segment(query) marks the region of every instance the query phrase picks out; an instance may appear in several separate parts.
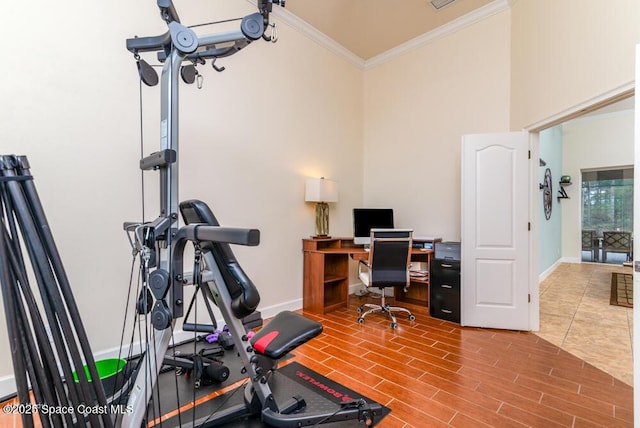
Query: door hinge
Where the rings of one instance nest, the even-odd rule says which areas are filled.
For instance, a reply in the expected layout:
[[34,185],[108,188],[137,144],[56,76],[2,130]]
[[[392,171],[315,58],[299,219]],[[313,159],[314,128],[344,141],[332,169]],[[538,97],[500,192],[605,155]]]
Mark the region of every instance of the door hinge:
[[531,303],[531,295],[529,292],[528,297],[528,303]]
[[531,224],[532,223],[528,222],[528,231],[532,230],[531,229]]
[[528,159],[531,159],[531,152],[529,149],[528,154]]

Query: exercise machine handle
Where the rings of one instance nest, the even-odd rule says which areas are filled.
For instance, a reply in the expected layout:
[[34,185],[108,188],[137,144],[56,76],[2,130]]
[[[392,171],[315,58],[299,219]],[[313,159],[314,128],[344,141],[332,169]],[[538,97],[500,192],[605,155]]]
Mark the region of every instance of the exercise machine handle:
[[126,40],[126,49],[133,53],[157,51],[162,50],[164,46],[170,44],[171,40],[171,36],[169,30],[167,32],[161,35],[157,36],[137,37]]
[[257,229],[228,227],[218,226],[213,226],[202,224],[192,224],[181,227],[176,234],[175,241],[187,240],[195,242],[216,242],[234,244],[249,246],[255,246],[259,245],[260,239],[260,231]]

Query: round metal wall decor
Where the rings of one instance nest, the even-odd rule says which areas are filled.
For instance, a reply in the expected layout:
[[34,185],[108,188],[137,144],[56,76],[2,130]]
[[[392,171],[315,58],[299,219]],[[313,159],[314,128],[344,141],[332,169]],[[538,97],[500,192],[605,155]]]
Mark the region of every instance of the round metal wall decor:
[[552,181],[551,172],[548,167],[545,171],[543,187],[543,204],[546,221],[550,219],[552,210]]

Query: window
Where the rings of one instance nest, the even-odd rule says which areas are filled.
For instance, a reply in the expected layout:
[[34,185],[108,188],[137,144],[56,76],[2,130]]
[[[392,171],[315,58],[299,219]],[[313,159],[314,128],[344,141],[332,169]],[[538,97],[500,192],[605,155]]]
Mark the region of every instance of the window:
[[602,236],[602,231],[633,231],[633,168],[590,171],[582,171],[582,230],[596,230],[598,236]]

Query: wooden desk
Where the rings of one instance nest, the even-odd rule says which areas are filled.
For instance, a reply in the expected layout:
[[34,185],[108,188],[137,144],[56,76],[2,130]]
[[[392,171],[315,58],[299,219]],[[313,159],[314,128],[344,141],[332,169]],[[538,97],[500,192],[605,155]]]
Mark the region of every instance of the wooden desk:
[[[318,314],[322,314],[342,307],[346,307],[348,302],[349,280],[349,258],[356,260],[366,260],[369,253],[361,246],[354,245],[352,238],[329,238],[325,239],[303,239],[304,266],[303,279],[303,310]],[[429,276],[425,278],[411,278],[411,283],[407,293],[399,293],[395,300],[428,305],[429,287]],[[412,253],[412,261],[422,262],[426,263],[426,270],[429,271],[432,249],[423,249],[413,248]],[[416,243],[424,241],[413,239]]]

